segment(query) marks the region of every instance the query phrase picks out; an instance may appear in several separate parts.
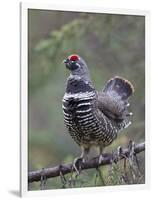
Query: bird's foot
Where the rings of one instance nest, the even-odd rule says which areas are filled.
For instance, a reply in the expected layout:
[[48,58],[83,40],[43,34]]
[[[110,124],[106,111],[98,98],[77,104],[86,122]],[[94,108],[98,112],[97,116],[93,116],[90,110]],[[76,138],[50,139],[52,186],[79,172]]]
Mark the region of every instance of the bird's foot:
[[82,164],[85,163],[85,159],[82,157],[78,157],[74,159],[73,163],[73,167],[75,170],[77,174],[78,175],[79,175],[82,169]]
[[126,158],[125,154],[123,152],[123,148],[120,146],[119,145],[117,149],[115,153],[114,151],[112,154],[112,163],[117,163],[119,159],[120,160],[122,158]]
[[[82,169],[82,165],[85,161],[83,157],[81,156],[79,157],[78,157],[73,160],[72,167],[71,175],[69,179],[69,183],[70,187],[75,187],[77,177],[80,175]],[[73,173],[75,170],[76,174]]]
[[133,160],[133,158],[135,154],[134,150],[135,144],[134,142],[130,140],[128,145],[129,153],[127,156],[124,154],[123,149],[120,145],[117,149],[117,153],[118,159],[123,158],[127,159],[127,158],[131,157]]
[[98,163],[99,165],[103,163],[102,162],[104,161],[104,158],[102,154],[100,154],[98,159]]
[[123,148],[120,146],[118,146],[117,151],[118,159],[124,156],[123,152]]

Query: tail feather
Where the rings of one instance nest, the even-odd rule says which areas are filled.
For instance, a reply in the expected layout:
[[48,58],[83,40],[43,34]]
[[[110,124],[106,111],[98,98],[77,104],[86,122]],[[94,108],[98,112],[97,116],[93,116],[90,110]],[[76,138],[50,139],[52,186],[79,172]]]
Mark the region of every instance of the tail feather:
[[120,97],[121,97],[122,100],[127,100],[130,95],[132,95],[133,91],[134,93],[134,88],[132,84],[127,80],[120,77],[117,77],[117,76],[113,78],[108,81],[104,89],[103,88],[103,92],[109,93],[116,92],[116,94]]

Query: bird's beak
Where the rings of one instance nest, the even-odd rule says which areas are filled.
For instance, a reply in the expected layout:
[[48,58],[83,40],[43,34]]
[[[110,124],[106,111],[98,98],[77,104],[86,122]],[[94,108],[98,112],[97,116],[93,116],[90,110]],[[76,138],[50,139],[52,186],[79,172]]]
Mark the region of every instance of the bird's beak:
[[68,63],[68,61],[66,58],[65,61],[64,59],[62,63],[66,63],[64,64]]
[[64,60],[63,61],[64,65],[65,63],[66,68],[70,69],[70,62],[68,58]]

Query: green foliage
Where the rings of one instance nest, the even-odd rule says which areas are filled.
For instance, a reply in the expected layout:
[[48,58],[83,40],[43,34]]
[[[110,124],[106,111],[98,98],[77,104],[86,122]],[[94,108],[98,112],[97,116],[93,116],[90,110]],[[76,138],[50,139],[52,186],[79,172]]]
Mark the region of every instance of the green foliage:
[[[131,106],[130,110],[134,113],[131,126],[122,132],[114,143],[105,150],[110,152],[119,145],[126,146],[130,139],[137,142],[144,141],[145,137],[144,123],[145,117],[145,112],[144,107],[145,101],[144,97],[145,93],[145,72],[144,68],[145,62],[145,32],[144,28],[145,18],[140,16],[99,14],[64,12],[36,10],[29,10],[29,58],[28,60],[29,66],[28,70],[29,74],[29,133],[29,170],[33,170],[44,167],[53,166],[65,162],[70,161],[80,154],[80,150],[67,133],[64,127],[63,120],[63,116],[61,106],[61,100],[65,90],[65,84],[68,73],[62,63],[65,58],[72,53],[76,53],[83,57],[87,63],[90,69],[92,79],[96,89],[101,90],[108,79],[116,75],[122,76],[130,80],[133,84],[135,88],[135,92],[130,100]],[[117,177],[121,174],[121,168],[115,166],[112,175],[108,177],[108,171],[107,167],[101,169],[104,179],[104,184],[99,177],[97,180],[97,186],[106,185],[127,184]],[[87,175],[81,175],[75,187],[82,187],[94,186],[96,170],[88,170]],[[47,180],[47,188],[61,188],[61,179],[55,178],[51,180]],[[31,190],[40,189],[39,183],[33,183]],[[141,166],[144,167],[144,154],[141,158]],[[144,182],[143,180],[138,182]],[[128,184],[131,184],[131,180]]]

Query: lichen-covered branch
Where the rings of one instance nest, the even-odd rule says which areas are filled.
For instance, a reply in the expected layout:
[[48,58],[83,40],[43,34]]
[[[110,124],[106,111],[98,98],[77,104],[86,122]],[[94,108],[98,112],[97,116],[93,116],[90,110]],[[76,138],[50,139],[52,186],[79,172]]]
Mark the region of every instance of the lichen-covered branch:
[[[96,157],[90,160],[85,163],[82,163],[81,168],[81,170],[84,170],[92,168],[97,168],[100,166],[112,164],[113,162],[117,162],[122,159],[132,157],[132,154],[135,155],[145,150],[145,143],[141,143],[132,145],[133,144],[131,140],[129,147],[124,149],[120,148],[119,153],[116,151],[112,153],[104,153],[102,163],[98,164],[98,157]],[[70,173],[74,171],[76,171],[75,170],[72,163],[68,163],[64,164],[61,164],[61,165],[49,168],[45,168],[34,171],[29,172],[28,175],[28,181],[29,183],[37,181],[41,181],[43,177],[44,179],[56,177]]]

